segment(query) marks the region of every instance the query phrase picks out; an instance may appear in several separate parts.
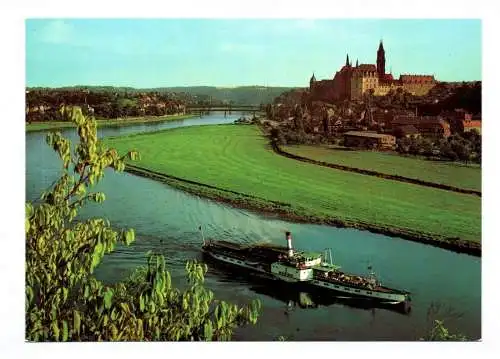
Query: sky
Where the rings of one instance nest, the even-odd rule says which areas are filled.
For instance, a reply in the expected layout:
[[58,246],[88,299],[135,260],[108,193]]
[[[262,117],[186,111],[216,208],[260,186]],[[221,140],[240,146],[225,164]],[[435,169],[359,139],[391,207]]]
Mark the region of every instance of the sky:
[[130,86],[136,88],[182,86],[212,86],[227,87],[251,85],[306,87],[313,72],[317,79],[333,78],[334,74],[345,62],[347,52],[353,63],[376,63],[376,53],[380,40],[383,40],[386,56],[386,72],[392,71],[395,77],[402,73],[433,74],[439,81],[466,81],[481,80],[481,19],[425,19],[385,20],[363,19],[128,19],[26,19],[26,83],[27,87],[42,86],[53,87],[79,85]]

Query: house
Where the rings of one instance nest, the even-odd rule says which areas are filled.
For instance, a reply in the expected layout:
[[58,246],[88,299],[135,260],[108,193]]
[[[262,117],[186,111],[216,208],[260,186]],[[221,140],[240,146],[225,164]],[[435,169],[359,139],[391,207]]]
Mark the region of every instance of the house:
[[393,133],[400,133],[403,127],[409,129],[407,126],[414,126],[421,135],[429,137],[437,137],[439,138],[451,136],[450,124],[440,116],[417,116],[408,114],[406,115],[396,115],[391,122],[390,128],[392,128]]
[[463,132],[468,132],[472,130],[476,130],[480,135],[481,133],[481,120],[474,120],[470,119],[472,120],[463,120],[462,123]]
[[456,109],[453,111],[444,111],[439,115],[450,123],[450,129],[452,134],[458,133],[459,134],[463,134],[464,130],[464,122],[467,122],[473,119],[473,115],[469,113],[462,109]]
[[344,145],[348,147],[372,148],[387,149],[393,149],[396,143],[396,139],[394,136],[386,134],[381,134],[372,132],[354,131],[349,131],[344,134]]
[[417,128],[413,125],[406,125],[401,127],[400,127],[398,132],[399,132],[400,137],[413,138],[415,138],[420,137],[420,133]]
[[450,124],[446,121],[440,116],[421,116],[418,123],[417,127],[420,133],[424,136],[441,138],[445,137],[446,138],[451,135]]

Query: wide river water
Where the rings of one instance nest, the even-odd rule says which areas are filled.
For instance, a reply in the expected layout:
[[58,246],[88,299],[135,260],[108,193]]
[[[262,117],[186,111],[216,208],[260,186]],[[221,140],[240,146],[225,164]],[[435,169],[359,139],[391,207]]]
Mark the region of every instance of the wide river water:
[[[348,271],[366,274],[368,265],[372,265],[380,280],[386,285],[410,291],[412,295],[412,311],[407,315],[381,308],[361,308],[344,303],[320,303],[314,307],[299,306],[301,293],[288,293],[237,277],[210,266],[206,278],[206,285],[215,292],[215,297],[238,303],[245,303],[255,298],[261,299],[263,310],[257,325],[238,329],[234,338],[238,340],[273,340],[282,335],[291,340],[415,340],[421,336],[429,324],[428,312],[431,305],[440,307],[439,316],[452,331],[459,331],[473,339],[481,338],[481,259],[421,244],[362,231],[317,225],[297,224],[269,218],[214,202],[176,190],[165,184],[126,173],[120,174],[108,171],[96,190],[105,191],[106,200],[103,204],[90,206],[82,213],[82,217],[106,216],[116,228],[135,228],[137,241],[129,247],[118,247],[114,253],[107,255],[96,272],[97,277],[109,283],[120,280],[138,266],[145,264],[145,253],[150,250],[164,254],[174,281],[178,283],[182,281],[186,259],[200,258],[201,239],[197,227],[204,225],[205,236],[241,242],[265,242],[286,245],[283,230],[287,229],[292,232],[295,248],[322,251],[326,248],[332,248],[334,261]],[[60,174],[60,163],[56,155],[45,143],[46,132],[26,133],[26,200],[35,200]],[[202,118],[118,128],[103,128],[98,130],[100,137],[115,136],[184,126],[216,124],[234,122],[241,114],[224,117],[224,113],[213,113]],[[62,130],[65,136],[76,139],[76,130]]]

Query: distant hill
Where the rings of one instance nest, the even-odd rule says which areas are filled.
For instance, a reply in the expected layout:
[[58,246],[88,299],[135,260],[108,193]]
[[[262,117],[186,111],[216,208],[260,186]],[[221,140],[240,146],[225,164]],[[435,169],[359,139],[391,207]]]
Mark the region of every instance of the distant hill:
[[199,86],[201,87],[175,87],[165,88],[167,91],[179,93],[187,93],[196,96],[206,96],[223,102],[224,103],[230,103],[236,105],[257,105],[271,103],[273,102],[274,98],[287,91],[291,90],[291,87],[275,87],[253,86],[244,86],[231,88],[225,87]]
[[[65,87],[56,88],[59,90],[86,90],[102,92],[117,92],[138,93],[147,92],[170,93],[180,94],[177,96],[172,96],[184,101],[188,104],[205,104],[209,103],[216,104],[251,105],[256,105],[272,103],[274,98],[287,91],[294,89],[291,87],[276,87],[254,86],[226,87],[204,86],[171,87],[149,88],[115,87],[109,86],[79,86]],[[39,87],[27,88],[27,90],[41,90],[40,86]]]

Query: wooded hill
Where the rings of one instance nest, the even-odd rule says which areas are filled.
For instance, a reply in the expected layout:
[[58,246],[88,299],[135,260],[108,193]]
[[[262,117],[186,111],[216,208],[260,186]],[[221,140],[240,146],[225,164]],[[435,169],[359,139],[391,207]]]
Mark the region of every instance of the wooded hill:
[[256,105],[271,103],[273,99],[282,93],[291,89],[291,87],[242,86],[238,87],[193,86],[181,87],[138,88],[126,87],[98,86],[82,86],[52,88],[42,88],[38,87],[26,88],[30,91],[36,90],[53,91],[64,91],[87,90],[93,92],[125,93],[129,94],[150,93],[155,93],[159,95],[168,94],[169,99],[181,101],[187,105],[220,105],[224,104],[241,105]]

